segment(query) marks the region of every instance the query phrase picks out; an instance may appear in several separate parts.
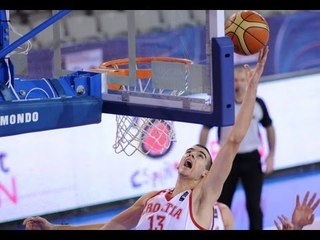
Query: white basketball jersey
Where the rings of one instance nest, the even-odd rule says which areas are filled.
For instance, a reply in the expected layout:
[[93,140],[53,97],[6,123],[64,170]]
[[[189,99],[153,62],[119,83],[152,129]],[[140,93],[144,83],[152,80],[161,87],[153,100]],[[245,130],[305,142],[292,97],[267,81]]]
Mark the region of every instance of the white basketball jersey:
[[[206,230],[194,221],[195,220],[192,214],[192,203],[191,198],[192,194],[192,190],[188,190],[177,195],[171,198],[169,193],[173,190],[167,189],[159,192],[146,201],[146,205],[144,209],[140,219],[135,229],[138,230]],[[213,225],[209,228],[212,229]]]
[[214,218],[213,229],[211,230],[225,230],[225,226],[223,221],[223,217],[219,206],[219,203],[215,203],[214,206]]

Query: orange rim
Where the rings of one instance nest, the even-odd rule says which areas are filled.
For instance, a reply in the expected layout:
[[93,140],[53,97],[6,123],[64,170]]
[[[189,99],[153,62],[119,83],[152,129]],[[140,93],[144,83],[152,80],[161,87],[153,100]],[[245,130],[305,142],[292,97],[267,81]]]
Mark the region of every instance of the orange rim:
[[113,90],[122,90],[122,85],[121,84],[109,83],[108,84],[108,89]]
[[[118,59],[105,62],[104,62],[98,67],[102,70],[104,70],[110,75],[125,76],[129,76],[129,69],[127,68],[118,68],[116,67],[123,66],[128,66],[129,64],[129,60],[128,58],[124,58],[122,59]],[[153,61],[171,62],[175,62],[182,63],[188,65],[194,63],[191,60],[182,58],[166,57],[137,57],[136,60],[136,64],[149,64]],[[152,72],[151,68],[146,68],[142,69],[136,69],[136,78],[139,79],[148,79],[152,77]]]

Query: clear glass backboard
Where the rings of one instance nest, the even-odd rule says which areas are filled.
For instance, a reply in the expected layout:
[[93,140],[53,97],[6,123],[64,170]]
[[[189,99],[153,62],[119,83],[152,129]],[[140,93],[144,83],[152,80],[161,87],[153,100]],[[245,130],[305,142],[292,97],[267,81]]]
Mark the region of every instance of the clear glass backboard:
[[[121,36],[121,45],[117,44],[113,48],[120,48],[128,50],[121,56],[107,59],[95,70],[103,73],[103,112],[107,113],[197,123],[208,125],[232,125],[234,120],[233,105],[233,45],[228,37],[224,37],[224,10],[128,10],[119,12],[114,16],[112,26],[107,22],[101,22],[101,26],[109,24],[109,32],[116,32],[111,28],[117,28]],[[100,14],[111,15],[109,11]]]

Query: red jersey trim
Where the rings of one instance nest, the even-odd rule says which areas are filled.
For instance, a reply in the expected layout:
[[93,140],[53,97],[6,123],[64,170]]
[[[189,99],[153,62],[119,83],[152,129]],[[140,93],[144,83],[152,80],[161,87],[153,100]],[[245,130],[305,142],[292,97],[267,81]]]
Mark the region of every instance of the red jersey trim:
[[192,208],[192,195],[193,191],[191,188],[191,191],[189,199],[189,210],[191,219],[194,225],[200,229],[198,230],[209,230],[203,227],[199,224],[198,224],[194,218]]

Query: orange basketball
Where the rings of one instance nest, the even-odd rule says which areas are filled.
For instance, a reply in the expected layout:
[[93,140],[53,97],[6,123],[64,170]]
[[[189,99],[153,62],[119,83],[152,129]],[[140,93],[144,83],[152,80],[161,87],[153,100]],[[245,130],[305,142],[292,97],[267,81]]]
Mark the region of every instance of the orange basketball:
[[256,53],[260,51],[263,47],[267,45],[269,38],[269,26],[267,22],[263,16],[258,13],[254,11],[248,10],[244,10],[235,13],[228,18],[225,23],[225,35],[230,37],[234,45],[234,49],[235,53],[242,55],[251,55]]

